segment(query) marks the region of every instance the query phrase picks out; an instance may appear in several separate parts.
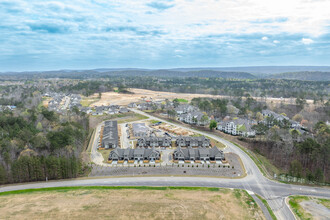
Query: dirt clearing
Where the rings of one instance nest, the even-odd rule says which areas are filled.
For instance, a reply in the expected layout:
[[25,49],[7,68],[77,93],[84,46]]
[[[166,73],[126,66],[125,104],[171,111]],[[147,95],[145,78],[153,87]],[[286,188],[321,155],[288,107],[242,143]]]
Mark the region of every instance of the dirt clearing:
[[[98,101],[93,103],[92,106],[96,106],[109,105],[111,104],[116,105],[127,105],[132,102],[136,102],[145,100],[156,101],[168,99],[171,100],[177,98],[180,100],[191,101],[192,98],[198,97],[221,98],[231,98],[228,96],[215,95],[207,94],[197,94],[179,93],[165,92],[155,91],[143,89],[138,89],[132,88],[128,90],[135,94],[122,94],[115,92],[108,92],[102,93],[101,99]],[[296,99],[282,98],[267,98],[266,102],[273,103],[280,103],[282,102],[288,104],[294,104]],[[265,99],[264,98],[258,97],[253,97],[260,101]],[[307,100],[308,105],[314,102],[311,100]],[[94,94],[93,97],[98,96],[98,94]]]
[[0,197],[0,207],[1,219],[181,219],[265,219],[261,211],[254,201],[245,191],[239,190],[219,189],[219,191],[170,189],[159,190],[123,189],[118,190],[108,189],[81,189],[77,190],[62,190],[47,192],[35,192],[26,194],[6,195]]

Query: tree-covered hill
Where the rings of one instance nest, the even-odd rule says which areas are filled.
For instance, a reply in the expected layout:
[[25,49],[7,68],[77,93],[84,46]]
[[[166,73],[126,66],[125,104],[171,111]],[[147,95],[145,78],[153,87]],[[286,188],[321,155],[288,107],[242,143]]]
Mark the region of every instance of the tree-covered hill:
[[268,77],[268,78],[277,79],[292,79],[296,80],[315,81],[330,81],[330,72],[322,72],[316,71],[312,72],[306,71],[302,71],[304,72],[291,72],[276,74],[269,76]]

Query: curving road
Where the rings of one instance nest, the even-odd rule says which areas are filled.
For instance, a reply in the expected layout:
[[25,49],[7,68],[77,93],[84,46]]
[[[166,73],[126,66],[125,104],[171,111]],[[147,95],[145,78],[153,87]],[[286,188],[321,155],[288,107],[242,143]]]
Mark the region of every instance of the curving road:
[[[113,186],[190,186],[213,187],[238,188],[247,190],[247,191],[258,194],[265,198],[277,217],[279,219],[288,220],[295,219],[294,215],[286,204],[285,199],[290,195],[305,195],[330,198],[330,192],[329,188],[310,187],[278,183],[279,182],[272,181],[264,177],[252,159],[242,150],[233,144],[215,135],[192,129],[165,121],[135,109],[130,109],[139,114],[147,116],[155,120],[162,121],[175,126],[181,127],[188,130],[208,136],[227,145],[225,152],[233,152],[239,155],[245,167],[247,174],[247,176],[241,179],[227,179],[200,177],[132,177],[110,178],[81,179],[61,181],[55,181],[17,185],[12,185],[1,187],[0,192],[25,189],[49,187],[70,186],[92,186],[96,185]],[[92,152],[92,160],[98,164],[103,161],[103,157],[94,149],[96,149],[93,145]],[[98,133],[98,127],[95,132]]]

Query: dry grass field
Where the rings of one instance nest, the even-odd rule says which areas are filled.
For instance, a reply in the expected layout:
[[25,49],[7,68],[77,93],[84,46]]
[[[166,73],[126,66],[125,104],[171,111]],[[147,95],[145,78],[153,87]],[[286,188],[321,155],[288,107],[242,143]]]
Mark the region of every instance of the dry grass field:
[[173,189],[163,188],[162,190],[144,187],[140,189],[97,189],[93,188],[71,189],[67,190],[63,189],[49,191],[33,192],[20,194],[0,195],[0,207],[1,219],[181,219],[253,219],[265,219],[260,209],[253,200],[246,192],[241,190],[219,189],[207,189],[203,188],[199,189]]
[[[230,98],[227,96],[214,95],[206,94],[199,94],[177,93],[165,92],[155,91],[143,89],[139,89],[131,88],[130,91],[135,94],[122,94],[115,92],[108,92],[102,93],[102,96],[100,100],[93,103],[92,106],[99,106],[112,104],[119,105],[126,105],[132,102],[136,102],[144,100],[154,100],[154,101],[167,99],[171,100],[177,98],[184,100],[186,100],[190,102],[192,98],[198,97],[221,98]],[[276,104],[282,102],[288,104],[294,104],[296,100],[287,98],[286,99],[276,98],[267,98],[267,102]],[[308,104],[313,104],[313,100],[307,100]],[[94,98],[98,96],[98,94],[94,94],[92,97]],[[263,98],[257,97],[257,100],[263,100]]]

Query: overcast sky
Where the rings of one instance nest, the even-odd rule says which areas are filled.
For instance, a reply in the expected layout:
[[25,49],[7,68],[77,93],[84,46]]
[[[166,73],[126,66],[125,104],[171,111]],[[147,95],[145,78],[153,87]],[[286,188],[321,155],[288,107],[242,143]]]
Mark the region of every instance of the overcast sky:
[[70,0],[66,1],[0,0],[0,71],[48,70],[61,69],[84,69],[110,67],[169,68],[176,67],[205,67],[283,65],[330,65],[330,0],[166,0],[149,1],[141,0]]

